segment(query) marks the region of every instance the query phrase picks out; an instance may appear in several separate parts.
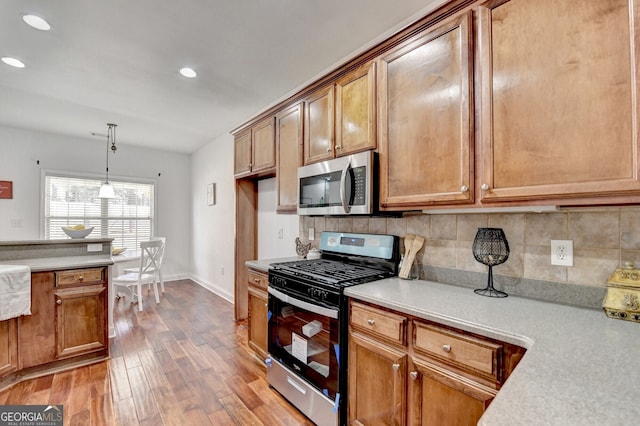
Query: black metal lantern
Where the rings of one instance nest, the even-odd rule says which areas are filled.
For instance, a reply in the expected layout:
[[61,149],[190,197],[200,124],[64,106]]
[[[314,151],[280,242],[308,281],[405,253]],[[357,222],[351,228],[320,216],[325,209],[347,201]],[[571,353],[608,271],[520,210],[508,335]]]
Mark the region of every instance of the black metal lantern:
[[479,262],[489,267],[487,288],[474,290],[475,293],[483,296],[501,298],[509,296],[506,293],[496,290],[493,285],[493,280],[492,267],[503,263],[509,258],[509,246],[502,228],[479,228],[475,237],[472,248],[475,259]]

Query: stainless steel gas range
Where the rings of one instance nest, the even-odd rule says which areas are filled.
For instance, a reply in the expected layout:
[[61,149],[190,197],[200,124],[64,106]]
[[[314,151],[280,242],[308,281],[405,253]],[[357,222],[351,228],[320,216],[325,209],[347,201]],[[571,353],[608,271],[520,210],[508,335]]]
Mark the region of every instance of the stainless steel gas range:
[[348,330],[347,299],[343,294],[344,288],[397,275],[399,259],[399,240],[397,236],[387,235],[323,232],[320,239],[321,259],[271,264],[269,271],[268,349],[270,357],[267,361],[267,379],[269,384],[318,425],[346,425],[347,393],[347,334]]

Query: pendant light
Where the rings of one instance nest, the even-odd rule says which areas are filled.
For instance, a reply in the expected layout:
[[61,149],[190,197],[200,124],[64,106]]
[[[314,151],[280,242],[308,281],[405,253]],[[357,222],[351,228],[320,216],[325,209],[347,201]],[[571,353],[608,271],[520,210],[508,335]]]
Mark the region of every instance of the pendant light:
[[106,162],[106,177],[105,182],[101,185],[98,196],[100,198],[110,199],[111,198],[115,198],[115,193],[113,187],[109,182],[108,178],[109,174],[109,160],[108,162],[109,150],[110,150],[115,154],[117,149],[116,144],[116,130],[117,124],[107,123],[108,128],[107,139]]

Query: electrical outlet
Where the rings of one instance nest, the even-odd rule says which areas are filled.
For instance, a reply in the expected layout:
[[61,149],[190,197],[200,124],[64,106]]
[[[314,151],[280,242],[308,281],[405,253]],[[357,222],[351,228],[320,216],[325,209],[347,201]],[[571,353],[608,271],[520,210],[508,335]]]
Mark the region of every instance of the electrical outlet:
[[551,265],[568,266],[573,266],[573,240],[551,240]]
[[283,228],[279,228],[278,233],[278,239],[283,239],[283,232],[284,232]]
[[92,244],[87,244],[87,252],[101,252],[103,248],[102,244],[100,243],[94,243]]
[[309,241],[313,241],[315,238],[315,232],[314,228],[309,228],[308,231],[308,239]]

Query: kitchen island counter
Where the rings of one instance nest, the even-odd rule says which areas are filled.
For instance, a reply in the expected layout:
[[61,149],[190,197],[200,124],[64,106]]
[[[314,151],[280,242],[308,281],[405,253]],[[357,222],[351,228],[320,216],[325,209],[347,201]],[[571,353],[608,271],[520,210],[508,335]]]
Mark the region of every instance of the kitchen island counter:
[[346,288],[345,292],[349,297],[524,347],[527,352],[480,420],[479,425],[594,425],[634,422],[630,419],[640,417],[640,407],[636,390],[640,377],[640,324],[607,318],[601,310],[574,307],[511,296],[504,299],[477,296],[470,288],[419,280],[411,281],[392,278]]

